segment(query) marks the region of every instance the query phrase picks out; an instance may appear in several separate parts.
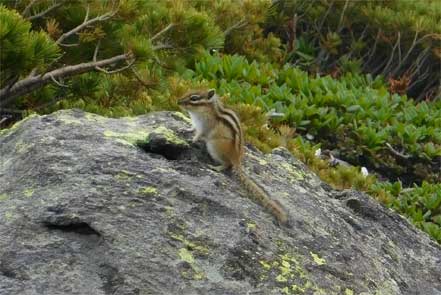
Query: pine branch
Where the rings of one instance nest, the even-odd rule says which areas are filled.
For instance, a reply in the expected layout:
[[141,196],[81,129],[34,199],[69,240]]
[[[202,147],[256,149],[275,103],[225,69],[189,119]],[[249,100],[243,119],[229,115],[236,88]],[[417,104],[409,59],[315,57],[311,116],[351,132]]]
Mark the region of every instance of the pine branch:
[[349,0],[346,0],[343,8],[342,11],[339,22],[337,32],[341,32],[343,28],[343,23],[344,15],[349,3]]
[[26,16],[29,12],[32,7],[37,1],[38,0],[31,0],[30,2],[25,8],[22,12],[21,14],[24,16]]
[[7,113],[22,114],[26,112],[25,110],[14,109],[8,108],[0,108],[0,113]]
[[127,60],[131,58],[131,55],[127,54],[122,54],[104,60],[88,62],[75,65],[65,66],[46,73],[41,75],[33,76],[28,77],[17,82],[10,89],[4,88],[0,89],[0,107],[10,104],[13,100],[19,96],[26,94],[53,82],[53,79],[57,79],[69,77],[84,73],[95,69],[98,67],[103,67]]
[[171,24],[167,25],[164,29],[160,31],[151,38],[150,39],[151,43],[152,42],[160,36],[175,26],[173,23],[169,23]]
[[165,49],[172,49],[176,48],[172,45],[168,44],[160,44],[162,43],[155,45],[153,47],[154,52],[155,51]]
[[158,83],[151,81],[145,81],[141,76],[136,70],[136,69],[132,67],[131,70],[138,82],[143,85],[143,86],[147,88],[157,85]]
[[321,19],[320,25],[317,27],[316,28],[316,29],[319,34],[322,30],[324,24],[327,18],[327,17],[333,8],[334,6],[334,2],[331,2],[327,10]]
[[[110,70],[110,71],[105,69],[100,66],[96,66],[95,69],[104,73],[108,74],[112,74],[120,72],[125,70],[129,68],[134,64],[135,60],[136,59],[133,59],[129,62],[128,62],[126,66],[122,67],[119,69],[114,70]],[[93,62],[97,62],[97,57],[100,45],[100,41],[99,40],[95,48],[93,58]],[[126,61],[127,63],[127,58]]]
[[50,76],[51,80],[57,85],[61,87],[68,88],[69,86],[62,83],[58,81],[52,76]]
[[89,8],[88,6],[86,13],[86,15],[82,23],[76,27],[67,32],[63,34],[58,38],[56,42],[58,45],[65,46],[71,46],[68,44],[64,44],[63,41],[69,37],[77,33],[83,29],[89,26],[98,22],[102,22],[114,16],[117,12],[118,11],[111,11],[102,15],[101,15],[89,20]]
[[37,14],[33,15],[29,17],[26,17],[27,20],[31,21],[44,16],[53,10],[59,7],[63,4],[63,1],[59,2],[55,2],[52,6],[50,6],[45,10]]
[[392,63],[394,58],[394,54],[396,49],[401,47],[400,43],[401,39],[401,35],[399,31],[397,33],[397,40],[394,46],[393,46],[391,54],[389,59],[386,65],[383,69],[383,70],[382,74],[384,75],[389,72],[389,68]]
[[225,30],[224,32],[224,36],[226,36],[230,34],[233,30],[236,30],[246,26],[249,23],[245,20],[243,19],[238,22],[234,24],[230,27]]
[[393,148],[391,144],[387,143],[386,144],[387,148],[395,155],[402,158],[407,159],[411,157],[410,155],[406,154],[405,154],[402,152],[400,152]]
[[8,118],[6,117],[2,118],[0,121],[0,125],[4,122],[8,120]]
[[[381,29],[379,29],[376,35],[373,46],[370,48],[373,48],[367,51],[367,53],[361,58],[366,61],[364,61],[363,70],[367,70],[366,69],[370,63],[370,62],[376,51],[378,42],[380,37],[381,31]],[[365,57],[367,57],[367,60],[365,60]]]

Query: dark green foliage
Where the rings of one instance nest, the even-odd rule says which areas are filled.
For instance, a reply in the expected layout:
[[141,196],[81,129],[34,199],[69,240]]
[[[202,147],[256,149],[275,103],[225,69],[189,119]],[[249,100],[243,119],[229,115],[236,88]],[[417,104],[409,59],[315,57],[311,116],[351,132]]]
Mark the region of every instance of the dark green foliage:
[[16,11],[7,9],[4,5],[0,5],[0,62],[1,68],[0,89],[22,76],[27,74],[34,68],[44,69],[60,55],[60,51],[56,44],[50,38],[44,31],[31,31],[31,24],[23,19]]
[[[131,86],[130,91],[113,92],[105,99],[91,89],[87,93],[86,88],[78,87],[78,82],[60,81],[66,86],[60,97],[41,98],[47,95],[53,96],[45,88],[6,104],[9,108],[32,109],[42,112],[53,111],[56,106],[63,107],[82,106],[86,109],[113,116],[118,114],[127,115],[133,114],[131,105],[145,105],[144,101],[146,88],[161,87],[161,80],[171,73],[191,64],[198,55],[208,49],[222,48],[225,36],[207,11],[198,11],[189,1],[156,1],[129,0],[117,2],[117,10],[115,1],[68,1],[56,9],[56,13],[52,13],[36,19],[32,23],[34,31],[29,32],[31,24],[18,14],[2,6],[2,36],[6,34],[9,39],[2,38],[2,85],[15,77],[22,78],[32,69],[38,68],[39,72],[44,72],[41,67],[51,65],[52,70],[69,65],[91,62],[95,52],[98,61],[128,52],[134,59],[126,62],[135,62],[133,71],[126,70],[120,73],[128,79],[105,78],[105,73],[95,74],[96,88],[108,89]],[[16,3],[6,2],[11,8],[16,5],[19,11],[25,11],[28,4],[36,5],[26,14],[33,15],[48,8],[56,2],[46,1],[37,3],[25,1]],[[87,15],[89,20],[100,19],[64,38],[64,34],[81,25],[86,19]],[[125,64],[122,62],[104,67],[108,72],[123,68]],[[48,101],[58,101],[58,104],[47,106]],[[109,112],[109,105],[118,110]],[[55,61],[59,53],[63,53],[62,57]],[[58,45],[49,38],[47,34],[57,41]],[[42,30],[38,34],[34,30]]]
[[250,63],[240,56],[213,56],[207,55],[195,65],[194,79],[207,79],[215,83],[221,94],[228,94],[231,104],[239,102],[258,105],[266,111],[276,113],[272,122],[287,123],[303,133],[307,133],[314,136],[327,148],[337,148],[343,158],[353,163],[377,170],[387,177],[397,177],[408,182],[427,180],[440,181],[439,163],[441,155],[441,101],[416,103],[405,96],[390,95],[380,77],[374,80],[369,76],[355,76],[349,73],[336,80],[328,76],[311,78],[306,72],[287,66],[280,68],[267,64]]
[[245,0],[241,1],[231,0],[202,0],[200,1],[190,1],[196,9],[207,12],[210,16],[225,34],[225,41],[223,51],[227,53],[235,53],[243,55],[250,60],[280,62],[283,60],[283,52],[280,40],[272,34],[264,34],[263,24],[270,6],[270,1],[262,0]]
[[[441,27],[441,6],[437,0],[417,1],[399,0],[377,1],[344,1],[336,0],[320,1],[298,0],[275,0],[266,23],[266,29],[279,35],[286,45],[287,61],[300,66],[304,69],[316,73],[331,73],[335,75],[346,72],[381,74],[391,79],[391,90],[402,94],[407,92],[412,96],[422,100],[425,96],[433,98],[439,95],[441,58],[441,45],[440,41]],[[397,81],[400,86],[396,86]]]

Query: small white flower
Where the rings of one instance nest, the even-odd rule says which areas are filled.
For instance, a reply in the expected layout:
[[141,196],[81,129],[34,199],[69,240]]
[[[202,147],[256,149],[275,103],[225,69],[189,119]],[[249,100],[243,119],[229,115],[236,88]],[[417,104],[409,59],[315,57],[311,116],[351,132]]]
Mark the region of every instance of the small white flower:
[[321,148],[318,148],[315,152],[315,156],[318,157],[322,156],[321,155]]
[[307,135],[306,133],[306,138],[309,140],[313,140],[314,138],[314,136],[308,133]]
[[361,174],[366,177],[370,174],[369,173],[366,167],[361,167]]

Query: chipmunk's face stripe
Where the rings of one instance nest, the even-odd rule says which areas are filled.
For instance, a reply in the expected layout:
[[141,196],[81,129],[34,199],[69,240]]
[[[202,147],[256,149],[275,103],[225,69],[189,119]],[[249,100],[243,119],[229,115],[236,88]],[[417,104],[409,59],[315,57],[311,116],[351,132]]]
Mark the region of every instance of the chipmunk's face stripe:
[[178,105],[185,106],[199,106],[211,104],[212,102],[209,97],[209,93],[207,92],[194,92],[186,95],[178,101]]
[[190,95],[190,101],[197,101],[203,98],[199,95],[195,94],[192,95]]
[[204,105],[211,104],[211,102],[204,99],[195,100],[191,100],[191,98],[187,103],[191,105]]

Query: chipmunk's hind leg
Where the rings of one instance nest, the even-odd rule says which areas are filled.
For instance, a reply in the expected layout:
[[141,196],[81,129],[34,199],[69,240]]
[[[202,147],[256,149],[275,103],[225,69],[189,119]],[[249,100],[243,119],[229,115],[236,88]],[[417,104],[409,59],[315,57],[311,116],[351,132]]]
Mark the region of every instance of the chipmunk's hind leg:
[[215,171],[221,171],[230,168],[233,164],[231,156],[234,152],[234,146],[230,139],[214,139],[216,140],[211,140],[207,142],[207,149],[211,157],[217,162],[221,164],[220,166],[216,166]]

